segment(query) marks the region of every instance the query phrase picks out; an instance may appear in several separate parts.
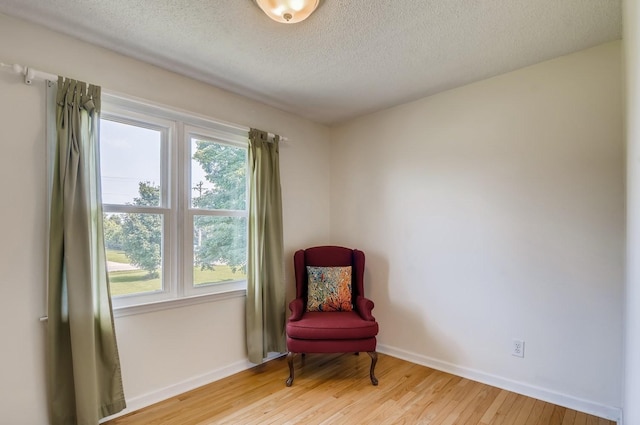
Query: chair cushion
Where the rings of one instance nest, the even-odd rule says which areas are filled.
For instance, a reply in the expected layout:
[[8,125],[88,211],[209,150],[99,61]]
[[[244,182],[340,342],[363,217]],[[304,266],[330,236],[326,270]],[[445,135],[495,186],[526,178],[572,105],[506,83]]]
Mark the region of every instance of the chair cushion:
[[305,312],[300,320],[294,321],[289,321],[286,326],[287,334],[290,338],[300,339],[321,340],[352,339],[359,339],[370,338],[376,336],[378,332],[378,326],[377,322],[364,320],[357,312],[353,311],[347,312],[341,311],[339,312]]
[[297,339],[287,337],[287,347],[288,351],[296,353],[330,353],[361,352],[367,352],[376,351],[377,342],[375,337],[360,339],[322,340]]
[[352,298],[352,286],[351,281],[352,267],[319,267],[307,266],[308,282],[308,292],[307,311],[353,311]]

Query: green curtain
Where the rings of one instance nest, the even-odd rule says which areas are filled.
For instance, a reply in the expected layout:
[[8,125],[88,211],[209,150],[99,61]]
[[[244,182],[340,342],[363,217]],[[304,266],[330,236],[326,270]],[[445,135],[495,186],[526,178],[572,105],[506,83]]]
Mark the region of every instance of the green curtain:
[[249,210],[248,274],[247,281],[246,328],[247,347],[249,359],[252,363],[262,363],[268,352],[286,352],[285,331],[285,296],[283,239],[282,209],[279,164],[279,137],[275,136],[273,141],[268,141],[268,133],[251,128],[249,134],[249,164],[250,170],[249,183],[250,187]]
[[125,402],[109,292],[103,234],[102,210],[100,196],[98,135],[100,103],[100,87],[59,77],[56,100],[56,146],[51,198],[49,249],[47,367],[49,406],[51,424],[97,425],[100,419],[125,409]]

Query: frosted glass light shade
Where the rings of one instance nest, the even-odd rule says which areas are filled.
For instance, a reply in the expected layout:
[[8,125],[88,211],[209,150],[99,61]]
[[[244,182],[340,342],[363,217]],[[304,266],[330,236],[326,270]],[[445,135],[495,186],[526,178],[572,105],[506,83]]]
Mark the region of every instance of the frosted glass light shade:
[[304,20],[310,16],[315,10],[319,4],[319,0],[254,0],[267,16],[276,21],[282,23],[296,23]]

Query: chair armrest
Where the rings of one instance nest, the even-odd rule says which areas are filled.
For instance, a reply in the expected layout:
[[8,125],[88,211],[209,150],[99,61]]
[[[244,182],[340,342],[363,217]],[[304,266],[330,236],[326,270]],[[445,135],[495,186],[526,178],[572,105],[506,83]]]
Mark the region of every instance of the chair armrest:
[[355,307],[360,316],[365,320],[370,321],[375,321],[375,319],[371,313],[374,307],[374,302],[362,296],[358,296],[356,299],[356,303]]
[[296,298],[290,302],[289,307],[292,313],[290,317],[289,316],[289,321],[297,321],[301,319],[304,312],[304,302],[302,298]]

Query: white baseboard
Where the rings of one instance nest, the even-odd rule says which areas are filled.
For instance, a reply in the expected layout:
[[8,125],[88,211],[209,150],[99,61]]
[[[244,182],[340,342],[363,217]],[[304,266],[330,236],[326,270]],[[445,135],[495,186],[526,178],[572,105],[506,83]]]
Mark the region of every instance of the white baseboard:
[[[252,368],[256,365],[246,360],[242,360],[226,366],[163,388],[138,396],[126,400],[127,408],[120,412],[111,416],[102,419],[100,423],[108,421],[135,411],[159,402],[227,377],[239,372]],[[282,356],[286,354],[271,353],[264,361],[268,361]]]
[[620,408],[606,405],[560,393],[555,391],[519,382],[473,369],[460,366],[433,358],[382,344],[377,345],[378,352],[455,375],[537,399],[582,412],[615,421],[621,425],[622,412]]

